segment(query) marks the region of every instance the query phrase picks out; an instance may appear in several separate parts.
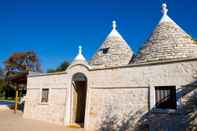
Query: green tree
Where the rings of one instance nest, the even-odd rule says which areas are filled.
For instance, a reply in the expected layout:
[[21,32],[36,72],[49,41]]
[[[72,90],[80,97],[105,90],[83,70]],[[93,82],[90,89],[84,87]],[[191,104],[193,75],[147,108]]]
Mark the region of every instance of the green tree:
[[18,52],[14,53],[4,62],[5,66],[5,76],[6,86],[5,90],[6,94],[5,93],[6,97],[9,97],[10,93],[11,95],[14,89],[15,91],[16,84],[16,80],[13,84],[13,79],[17,79],[18,82],[18,78],[21,77],[24,79],[24,82],[19,84],[21,85],[23,85],[19,88],[24,90],[26,87],[26,78],[29,71],[34,72],[42,72],[38,57],[35,52],[31,51],[26,51],[28,52]]
[[5,82],[3,70],[0,66],[0,97],[2,97],[4,93]]
[[4,72],[2,68],[0,66],[0,78],[4,78]]
[[194,38],[193,36],[192,40],[197,44],[197,38]]
[[28,52],[17,52],[12,54],[5,62],[5,67],[8,73],[9,72],[26,72],[30,71],[35,72],[42,72],[38,57],[35,52],[31,51],[26,51]]
[[59,65],[56,69],[48,69],[47,72],[49,73],[58,72],[65,71],[70,64],[69,62],[65,61]]

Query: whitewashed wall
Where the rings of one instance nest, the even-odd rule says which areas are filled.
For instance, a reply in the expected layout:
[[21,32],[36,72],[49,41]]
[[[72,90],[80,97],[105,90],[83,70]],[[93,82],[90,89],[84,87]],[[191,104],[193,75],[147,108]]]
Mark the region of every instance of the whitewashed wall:
[[[131,112],[135,112],[141,110],[142,114],[147,112],[153,108],[155,104],[155,86],[176,86],[177,91],[182,87],[195,81],[194,77],[197,69],[197,60],[190,60],[192,61],[172,62],[164,64],[140,65],[130,66],[118,68],[100,69],[101,70],[91,69],[86,65],[75,64],[75,66],[71,66],[66,72],[62,74],[48,75],[29,77],[28,80],[27,94],[26,99],[24,117],[29,118],[51,122],[59,124],[64,124],[68,125],[70,124],[72,108],[72,85],[71,87],[72,76],[76,73],[81,72],[87,77],[88,81],[87,99],[86,104],[85,124],[85,128],[91,130],[98,129],[101,123],[104,121],[110,110],[112,110],[111,113],[118,116],[118,118],[125,118]],[[49,97],[49,103],[45,105],[40,103],[41,97],[41,88],[49,88],[50,92]]]

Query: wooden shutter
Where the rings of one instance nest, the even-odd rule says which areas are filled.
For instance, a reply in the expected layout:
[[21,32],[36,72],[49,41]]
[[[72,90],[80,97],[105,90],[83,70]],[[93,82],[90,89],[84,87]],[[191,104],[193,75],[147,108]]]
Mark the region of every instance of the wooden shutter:
[[176,87],[174,86],[157,86],[156,88],[155,86],[155,90],[156,104],[156,108],[169,109],[176,109]]

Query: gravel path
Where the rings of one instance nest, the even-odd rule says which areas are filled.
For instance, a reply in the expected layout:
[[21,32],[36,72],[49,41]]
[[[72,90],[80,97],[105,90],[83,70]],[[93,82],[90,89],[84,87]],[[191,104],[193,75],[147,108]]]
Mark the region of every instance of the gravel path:
[[33,120],[26,119],[22,118],[22,114],[21,112],[17,112],[17,114],[14,114],[13,111],[9,110],[0,110],[0,131],[85,131],[81,129],[76,129],[66,128],[65,126],[61,126],[47,123],[41,121]]

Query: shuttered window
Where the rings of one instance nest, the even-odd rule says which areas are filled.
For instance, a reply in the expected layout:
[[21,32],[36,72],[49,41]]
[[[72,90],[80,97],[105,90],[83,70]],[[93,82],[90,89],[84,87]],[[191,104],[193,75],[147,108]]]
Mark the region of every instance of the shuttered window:
[[42,88],[42,94],[41,103],[47,103],[48,101],[49,89],[48,88],[44,88],[43,90]]
[[174,86],[157,86],[156,88],[155,86],[155,90],[156,104],[156,108],[167,109],[176,109],[176,87]]

